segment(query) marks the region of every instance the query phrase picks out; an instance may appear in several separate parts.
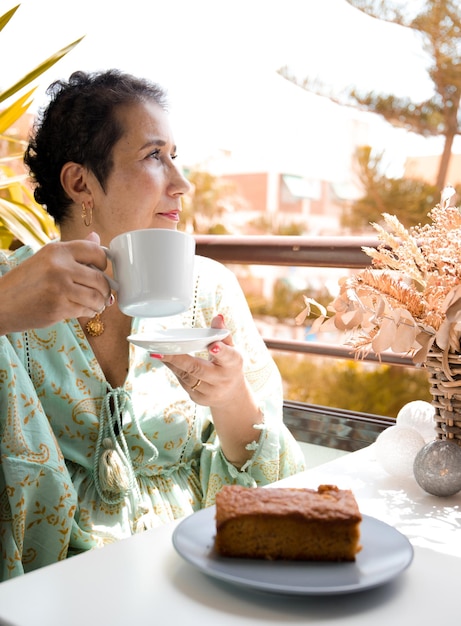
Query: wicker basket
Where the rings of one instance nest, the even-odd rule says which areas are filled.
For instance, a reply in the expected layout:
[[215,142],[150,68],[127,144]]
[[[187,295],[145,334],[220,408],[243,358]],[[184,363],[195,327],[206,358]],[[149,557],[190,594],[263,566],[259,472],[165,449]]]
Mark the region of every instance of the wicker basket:
[[435,409],[434,419],[437,439],[454,441],[461,447],[461,354],[442,351],[435,344],[428,354],[426,364],[430,385],[430,392],[433,398],[432,403]]

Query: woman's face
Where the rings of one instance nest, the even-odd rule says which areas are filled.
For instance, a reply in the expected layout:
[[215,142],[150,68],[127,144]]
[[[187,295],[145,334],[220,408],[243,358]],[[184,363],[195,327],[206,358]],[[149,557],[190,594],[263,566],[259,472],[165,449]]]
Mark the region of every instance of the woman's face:
[[190,189],[190,185],[175,164],[176,151],[167,115],[163,109],[153,101],[121,107],[116,114],[124,130],[123,135],[114,146],[112,153],[113,167],[103,190],[94,177],[93,197],[94,203],[92,229],[100,235],[102,243],[106,245],[118,234],[131,230],[147,228],[163,228],[176,229],[180,218],[182,195]]

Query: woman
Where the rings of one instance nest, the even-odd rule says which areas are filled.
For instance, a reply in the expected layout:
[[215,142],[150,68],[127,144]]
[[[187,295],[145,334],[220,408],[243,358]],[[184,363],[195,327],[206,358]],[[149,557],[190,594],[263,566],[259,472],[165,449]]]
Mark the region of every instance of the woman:
[[[159,86],[113,70],[91,75],[77,72],[66,82],[59,81],[50,87],[51,102],[39,117],[24,159],[35,184],[35,197],[55,219],[60,228],[62,242],[50,244],[34,256],[27,246],[3,261],[3,281],[12,267],[24,262],[33,273],[35,259],[43,268],[43,257],[62,253],[72,274],[67,280],[61,269],[55,272],[65,284],[66,302],[53,315],[68,311],[47,327],[45,314],[28,330],[18,322],[0,320],[0,327],[10,332],[2,357],[2,471],[0,494],[0,540],[4,579],[178,518],[214,503],[215,495],[223,484],[264,485],[303,469],[302,452],[282,422],[282,394],[280,376],[258,332],[234,275],[220,264],[197,256],[194,304],[182,315],[160,319],[133,319],[121,313],[100,270],[110,273],[98,242],[105,246],[121,232],[145,228],[178,228],[182,198],[190,186],[175,164],[176,151],[165,108],[165,95]],[[127,335],[166,327],[228,327],[230,336],[199,355],[152,355],[127,343]]]

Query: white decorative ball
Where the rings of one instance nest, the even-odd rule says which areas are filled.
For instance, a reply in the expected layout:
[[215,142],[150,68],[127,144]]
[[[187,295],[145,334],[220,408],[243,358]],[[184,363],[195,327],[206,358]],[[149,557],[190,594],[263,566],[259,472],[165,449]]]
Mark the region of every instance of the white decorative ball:
[[399,426],[413,428],[421,434],[426,442],[434,440],[436,435],[434,418],[435,408],[431,403],[419,400],[408,403],[401,408],[396,419],[396,425]]
[[404,477],[405,476],[413,476],[413,466],[415,458],[420,449],[426,444],[421,434],[414,429],[398,426],[391,426],[382,432],[378,437],[375,444],[376,458],[385,471],[391,475]]

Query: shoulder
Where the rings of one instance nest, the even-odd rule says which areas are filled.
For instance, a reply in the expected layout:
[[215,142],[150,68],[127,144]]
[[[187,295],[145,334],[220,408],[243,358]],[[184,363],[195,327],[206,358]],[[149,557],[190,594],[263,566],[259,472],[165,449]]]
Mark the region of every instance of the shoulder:
[[236,280],[235,274],[228,268],[221,263],[210,258],[197,255],[195,258],[195,273],[200,277],[220,281]]
[[4,274],[15,267],[34,254],[34,252],[31,247],[27,246],[22,246],[15,251],[10,253],[6,251],[0,251],[0,275]]

